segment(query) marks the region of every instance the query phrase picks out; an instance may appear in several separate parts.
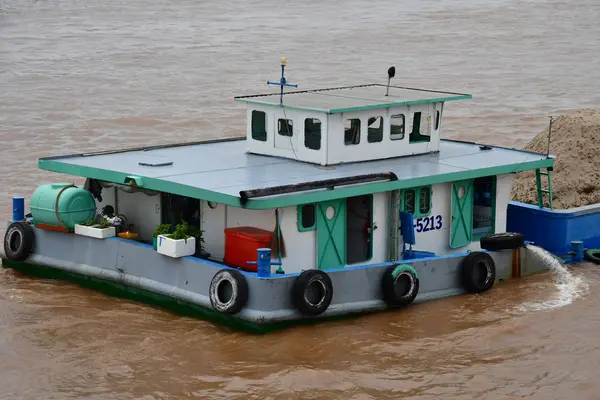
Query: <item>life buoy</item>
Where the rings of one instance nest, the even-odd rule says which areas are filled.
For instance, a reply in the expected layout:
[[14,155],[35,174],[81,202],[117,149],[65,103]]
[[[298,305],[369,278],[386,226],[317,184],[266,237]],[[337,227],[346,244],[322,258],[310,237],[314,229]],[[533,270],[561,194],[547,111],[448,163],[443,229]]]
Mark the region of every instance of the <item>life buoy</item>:
[[209,288],[209,298],[212,306],[216,311],[229,314],[234,314],[239,312],[247,302],[249,293],[248,284],[246,279],[243,274],[236,270],[232,269],[222,269],[216,273],[211,282]]
[[487,252],[471,252],[471,253],[465,257],[461,265],[461,273],[463,285],[470,293],[481,293],[490,289],[494,284],[496,277],[496,271],[495,262]]
[[505,233],[500,233],[488,235],[480,239],[480,247],[483,249],[492,251],[503,250],[515,249],[524,246],[524,235],[520,233],[508,232],[503,232]]
[[419,290],[419,281],[417,272],[410,264],[402,264],[400,265],[392,265],[386,268],[382,278],[382,288],[383,300],[390,306],[394,307],[407,305],[413,302],[417,295]]
[[33,250],[35,242],[35,235],[32,227],[28,224],[20,222],[13,222],[6,230],[4,238],[4,252],[9,261],[24,261],[30,254]]
[[323,313],[329,306],[333,297],[333,286],[330,277],[324,271],[318,270],[305,270],[295,280],[292,290],[292,302],[295,308],[303,314],[309,316],[315,316]]
[[592,262],[596,264],[600,264],[600,249],[588,249],[584,251],[584,259],[588,261]]

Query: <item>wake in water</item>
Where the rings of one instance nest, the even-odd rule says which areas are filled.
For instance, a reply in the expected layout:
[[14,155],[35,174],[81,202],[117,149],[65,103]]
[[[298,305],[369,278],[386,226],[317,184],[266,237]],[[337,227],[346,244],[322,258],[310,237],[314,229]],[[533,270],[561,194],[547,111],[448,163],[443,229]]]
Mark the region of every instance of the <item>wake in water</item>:
[[573,275],[564,264],[544,249],[537,246],[528,245],[527,249],[531,252],[532,256],[538,258],[540,262],[549,265],[557,292],[554,298],[549,300],[524,303],[517,307],[517,310],[522,312],[533,311],[541,311],[560,308],[570,304],[577,299],[585,295],[589,289],[589,285],[582,277]]

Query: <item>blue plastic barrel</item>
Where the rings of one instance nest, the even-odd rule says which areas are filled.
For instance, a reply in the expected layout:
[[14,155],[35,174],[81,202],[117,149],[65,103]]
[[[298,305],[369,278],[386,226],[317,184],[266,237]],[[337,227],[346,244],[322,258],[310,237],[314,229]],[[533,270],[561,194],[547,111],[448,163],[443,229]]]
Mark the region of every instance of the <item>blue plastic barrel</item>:
[[257,275],[260,277],[269,277],[271,273],[271,248],[260,248],[256,250],[258,254],[257,261]]
[[575,261],[582,261],[583,259],[583,241],[571,241],[572,255],[572,260]]
[[17,196],[13,197],[13,213],[12,220],[15,221],[21,221],[25,219],[25,214],[24,197],[20,196]]

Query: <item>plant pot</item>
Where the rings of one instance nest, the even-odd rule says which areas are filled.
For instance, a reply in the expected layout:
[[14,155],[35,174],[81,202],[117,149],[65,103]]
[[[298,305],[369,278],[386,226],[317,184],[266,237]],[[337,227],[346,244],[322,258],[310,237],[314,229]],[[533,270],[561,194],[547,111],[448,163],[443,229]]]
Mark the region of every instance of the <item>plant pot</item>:
[[153,247],[156,251],[157,249],[157,237],[153,237]]
[[195,237],[190,237],[186,239],[174,240],[162,235],[158,235],[157,240],[157,252],[161,254],[175,258],[181,258],[179,257],[194,255],[196,248],[196,244]]
[[74,224],[74,230],[75,234],[86,236],[94,238],[103,239],[109,237],[114,237],[116,233],[115,227],[100,228],[99,225],[88,226],[84,225]]

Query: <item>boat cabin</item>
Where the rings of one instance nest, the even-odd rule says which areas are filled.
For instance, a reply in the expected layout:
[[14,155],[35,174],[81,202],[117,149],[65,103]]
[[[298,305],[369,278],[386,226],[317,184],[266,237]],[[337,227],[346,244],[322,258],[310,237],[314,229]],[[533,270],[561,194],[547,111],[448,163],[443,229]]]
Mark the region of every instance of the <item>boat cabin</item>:
[[250,153],[288,158],[322,165],[326,165],[382,159],[435,152],[439,151],[443,106],[446,101],[471,98],[465,94],[396,87],[388,88],[384,85],[372,84],[348,87],[290,92],[284,93],[285,101],[280,103],[280,94],[268,94],[236,97],[236,101],[247,102],[247,124],[246,128],[247,148]]
[[552,166],[553,160],[542,155],[518,150],[443,139],[441,133],[444,103],[472,97],[464,94],[371,84],[358,86],[236,97],[247,105],[246,131],[244,137],[202,142],[40,159],[39,168],[88,178],[85,188],[93,193],[99,211],[108,205],[126,220],[124,228],[138,233],[135,240],[151,244],[156,228],[165,223],[173,230],[181,221],[202,232],[201,248],[194,256],[252,271],[247,261],[256,262],[257,248],[271,247],[273,259],[281,261],[280,272],[295,273],[308,269],[327,270],[480,249],[479,238],[488,234],[505,232],[509,195],[516,172]]

